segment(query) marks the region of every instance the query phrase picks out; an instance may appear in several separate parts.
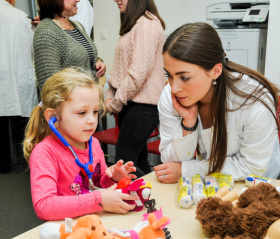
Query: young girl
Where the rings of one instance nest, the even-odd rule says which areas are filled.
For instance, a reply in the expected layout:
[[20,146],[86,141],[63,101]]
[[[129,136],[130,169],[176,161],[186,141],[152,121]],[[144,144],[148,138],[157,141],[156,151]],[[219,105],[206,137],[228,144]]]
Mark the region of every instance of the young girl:
[[[169,83],[163,91],[159,102],[160,128],[161,141],[160,146],[161,160],[165,163],[155,167],[156,174],[162,183],[175,183],[181,175],[188,176],[198,173],[204,176],[213,172],[220,172],[232,175],[235,180],[244,180],[248,173],[266,177],[275,178],[280,174],[279,147],[277,114],[279,89],[258,72],[230,61],[226,59],[220,38],[214,28],[205,23],[192,23],[184,25],[173,32],[166,41],[163,48],[164,66]],[[194,158],[195,152],[197,152],[198,157]]]
[[[92,138],[92,149],[89,144],[92,135],[95,131],[98,121],[98,114],[102,107],[102,96],[98,87],[89,73],[76,69],[65,69],[49,78],[44,85],[41,96],[42,102],[33,109],[26,131],[26,136],[24,142],[24,155],[30,167],[31,187],[32,198],[35,211],[38,217],[43,220],[58,220],[67,217],[75,217],[103,210],[118,213],[126,213],[135,207],[128,204],[122,200],[137,200],[139,197],[120,193],[115,191],[117,182],[125,176],[134,179],[137,177],[129,173],[137,171],[132,162],[127,162],[125,165],[121,159],[114,165],[107,168],[102,150],[99,143],[96,139]],[[75,158],[83,164],[89,163],[90,157],[89,152],[92,152],[93,164],[88,166],[93,176],[90,181],[85,171],[76,162]],[[52,121],[56,131],[69,143],[71,147],[66,147],[62,141],[53,133],[47,122]],[[93,185],[97,187],[108,188],[102,191],[97,190],[90,192]]]

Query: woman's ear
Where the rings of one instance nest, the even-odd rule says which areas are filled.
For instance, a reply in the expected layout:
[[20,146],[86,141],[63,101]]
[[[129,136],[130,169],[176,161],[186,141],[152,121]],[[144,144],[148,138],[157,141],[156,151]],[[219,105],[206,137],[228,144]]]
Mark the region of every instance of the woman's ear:
[[47,108],[44,113],[45,119],[46,117],[47,122],[49,122],[49,120],[53,117],[57,117],[57,114],[55,110],[50,108]]
[[216,79],[221,75],[222,71],[222,65],[221,63],[217,63],[212,69],[211,71],[211,75],[212,79]]

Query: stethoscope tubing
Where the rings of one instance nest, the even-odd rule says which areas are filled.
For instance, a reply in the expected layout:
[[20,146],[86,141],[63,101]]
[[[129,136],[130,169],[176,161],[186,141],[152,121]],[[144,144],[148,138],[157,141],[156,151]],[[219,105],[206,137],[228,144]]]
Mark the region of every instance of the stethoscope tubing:
[[57,118],[56,117],[52,117],[49,121],[49,125],[52,131],[66,147],[68,147],[75,159],[76,164],[80,167],[84,169],[89,179],[91,179],[93,172],[92,173],[89,169],[89,165],[92,165],[93,161],[92,148],[92,135],[90,138],[88,142],[89,148],[89,162],[84,164],[81,163],[74,150],[71,146],[65,139],[61,134],[56,128],[54,125],[54,124],[57,120]]

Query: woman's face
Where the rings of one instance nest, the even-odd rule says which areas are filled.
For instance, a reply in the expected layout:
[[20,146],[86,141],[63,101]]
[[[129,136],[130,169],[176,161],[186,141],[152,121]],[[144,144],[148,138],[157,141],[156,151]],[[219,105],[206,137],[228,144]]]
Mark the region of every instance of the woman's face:
[[212,84],[214,78],[215,80],[218,76],[214,72],[214,68],[208,72],[207,72],[202,68],[200,66],[182,61],[172,57],[167,53],[163,54],[164,63],[164,67],[169,83],[171,87],[171,92],[176,98],[182,106],[190,106],[198,102],[207,103],[211,102],[214,91],[214,87]]
[[113,0],[117,3],[119,10],[120,8],[120,12],[123,13],[125,12],[127,6],[128,0]]
[[77,3],[81,1],[79,0],[64,0],[64,9],[62,13],[62,16],[66,17],[70,17],[76,15],[77,13]]

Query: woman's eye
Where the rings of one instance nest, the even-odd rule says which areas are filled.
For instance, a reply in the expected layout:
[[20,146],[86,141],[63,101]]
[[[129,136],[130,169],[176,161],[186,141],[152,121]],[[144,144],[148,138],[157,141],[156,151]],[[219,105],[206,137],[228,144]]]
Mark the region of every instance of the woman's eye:
[[99,110],[97,110],[93,111],[94,114],[98,114],[99,112]]
[[170,78],[170,74],[166,73],[165,72],[165,77],[168,78]]
[[185,81],[189,80],[189,77],[183,76],[181,76],[181,78],[184,82]]
[[84,112],[79,112],[78,114],[82,115],[86,113],[83,111]]

